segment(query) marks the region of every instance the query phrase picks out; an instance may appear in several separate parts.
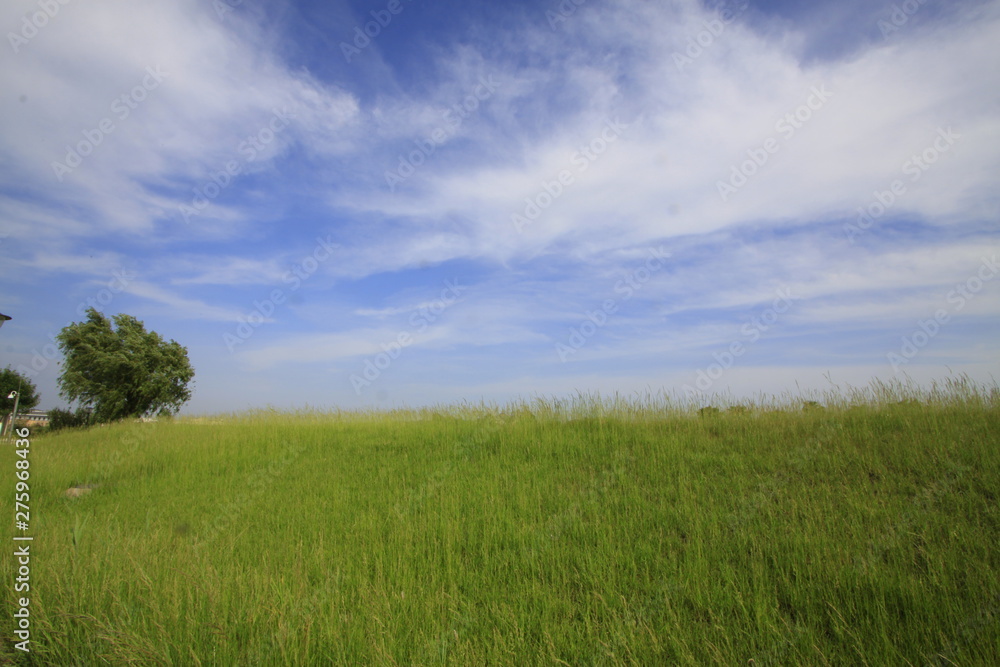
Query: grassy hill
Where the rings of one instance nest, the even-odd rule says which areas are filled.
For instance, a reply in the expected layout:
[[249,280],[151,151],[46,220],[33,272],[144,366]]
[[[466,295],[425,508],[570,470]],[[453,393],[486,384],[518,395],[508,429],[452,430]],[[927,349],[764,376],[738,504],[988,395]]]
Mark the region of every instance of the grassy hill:
[[[31,654],[11,650],[11,630],[3,630],[8,660],[36,664],[319,664],[440,665],[501,664],[637,665],[895,664],[990,665],[1000,663],[1000,395],[956,383],[928,392],[875,390],[821,400],[819,405],[788,400],[702,414],[664,402],[578,401],[381,413],[257,412],[220,418],[108,426],[36,437],[31,446]],[[0,490],[12,516],[0,537],[12,545],[15,454],[9,445],[2,450]],[[0,558],[0,579],[13,583],[18,567],[10,555]],[[94,486],[78,498],[66,498],[67,488]],[[7,585],[8,610],[20,595]]]

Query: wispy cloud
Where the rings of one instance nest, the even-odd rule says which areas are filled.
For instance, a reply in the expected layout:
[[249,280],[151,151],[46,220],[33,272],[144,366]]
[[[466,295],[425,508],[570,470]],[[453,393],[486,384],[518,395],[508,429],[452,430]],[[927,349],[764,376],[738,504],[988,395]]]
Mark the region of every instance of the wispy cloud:
[[135,281],[130,283],[126,289],[129,294],[146,299],[169,308],[168,313],[172,318],[217,321],[236,321],[245,314],[238,309],[209,305],[197,299],[184,297],[156,285],[141,281]]
[[[248,170],[262,170],[298,136],[321,142],[337,133],[358,112],[354,97],[332,85],[320,85],[307,73],[290,70],[260,46],[274,40],[264,28],[236,15],[220,22],[209,4],[186,2],[127,9],[115,3],[65,6],[60,17],[0,70],[0,83],[12,93],[4,104],[7,123],[0,147],[9,157],[6,180],[18,179],[27,192],[42,195],[55,191],[87,216],[92,232],[147,233],[159,225],[176,223],[176,207],[190,199],[192,187],[242,154],[241,146],[261,129],[275,109],[288,109],[300,125],[286,140],[270,143],[257,152]],[[19,6],[9,2],[0,17],[6,25],[20,19]],[[228,200],[220,203],[222,209],[243,207]]]

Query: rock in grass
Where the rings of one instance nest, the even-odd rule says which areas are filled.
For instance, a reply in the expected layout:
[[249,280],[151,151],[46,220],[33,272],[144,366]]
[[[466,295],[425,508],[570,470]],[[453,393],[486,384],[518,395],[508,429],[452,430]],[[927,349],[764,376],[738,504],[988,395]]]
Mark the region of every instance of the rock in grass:
[[80,485],[71,487],[65,491],[64,495],[68,498],[78,498],[89,493],[99,485],[94,484],[89,484],[85,485]]

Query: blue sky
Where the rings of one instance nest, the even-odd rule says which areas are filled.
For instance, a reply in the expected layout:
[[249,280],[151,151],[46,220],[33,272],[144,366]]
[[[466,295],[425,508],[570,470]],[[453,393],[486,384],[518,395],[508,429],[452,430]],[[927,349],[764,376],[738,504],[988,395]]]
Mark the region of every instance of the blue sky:
[[25,371],[38,384],[44,408],[58,406],[58,359],[50,339],[92,303],[108,314],[126,312],[188,348],[197,379],[187,414],[265,407],[384,407],[599,392],[756,395],[908,377],[922,383],[964,372],[984,383],[1000,375],[1000,234],[997,181],[1000,161],[1000,2],[729,1],[399,2],[111,2],[11,0],[0,9],[5,42],[0,60],[0,311],[14,317],[0,331],[0,363]]

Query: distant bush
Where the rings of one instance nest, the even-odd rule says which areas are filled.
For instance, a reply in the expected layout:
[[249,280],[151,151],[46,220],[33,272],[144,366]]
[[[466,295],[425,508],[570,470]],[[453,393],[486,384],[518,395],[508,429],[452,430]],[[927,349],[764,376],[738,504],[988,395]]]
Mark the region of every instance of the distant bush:
[[67,428],[76,428],[90,425],[92,416],[89,410],[82,409],[77,409],[75,413],[64,409],[56,408],[48,411],[49,423],[47,428],[51,431],[55,431]]

